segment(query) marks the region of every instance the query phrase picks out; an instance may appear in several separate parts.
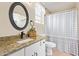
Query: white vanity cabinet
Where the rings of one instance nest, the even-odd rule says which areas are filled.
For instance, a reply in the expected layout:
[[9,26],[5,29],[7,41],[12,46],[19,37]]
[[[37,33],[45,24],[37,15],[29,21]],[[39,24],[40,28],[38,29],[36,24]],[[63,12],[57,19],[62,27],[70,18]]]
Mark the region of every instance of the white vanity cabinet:
[[9,56],[24,56],[24,48],[22,49],[17,51],[13,53],[8,55]]
[[45,56],[46,55],[45,52],[45,39],[42,40],[33,44],[29,46],[19,50],[15,52],[8,55],[9,56]]
[[31,45],[30,46],[25,48],[25,56],[45,56],[45,40],[44,39],[40,41]]

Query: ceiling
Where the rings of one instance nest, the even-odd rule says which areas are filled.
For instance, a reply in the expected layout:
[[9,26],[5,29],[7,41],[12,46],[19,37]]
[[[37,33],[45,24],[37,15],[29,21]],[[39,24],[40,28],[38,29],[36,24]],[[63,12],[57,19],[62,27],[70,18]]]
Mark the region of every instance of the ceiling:
[[75,4],[77,3],[73,2],[41,2],[41,3],[48,11],[52,13],[57,11],[69,9],[75,7]]

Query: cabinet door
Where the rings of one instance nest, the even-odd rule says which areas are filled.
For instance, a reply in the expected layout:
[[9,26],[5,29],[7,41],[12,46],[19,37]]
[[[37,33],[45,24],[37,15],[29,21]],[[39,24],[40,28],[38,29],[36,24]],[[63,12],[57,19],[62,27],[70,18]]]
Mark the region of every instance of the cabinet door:
[[38,56],[45,56],[46,55],[45,52],[45,40],[41,40],[43,41],[38,42],[39,46],[38,51],[37,49]]
[[34,44],[33,44],[30,46],[25,48],[25,56],[45,56],[45,40],[43,40],[38,42]]
[[25,48],[25,56],[36,56],[37,52],[36,52],[38,49],[39,45],[37,44],[38,42],[34,44],[33,44],[28,47]]
[[24,56],[24,48],[20,50],[13,53],[7,56]]
[[34,52],[33,47],[34,49],[33,45],[30,46],[25,48],[25,56],[34,56]]

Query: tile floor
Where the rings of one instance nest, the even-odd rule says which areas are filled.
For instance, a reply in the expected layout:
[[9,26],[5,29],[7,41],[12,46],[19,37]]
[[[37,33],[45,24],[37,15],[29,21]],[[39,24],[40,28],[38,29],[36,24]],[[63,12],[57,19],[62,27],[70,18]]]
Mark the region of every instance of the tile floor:
[[56,48],[53,48],[52,51],[52,55],[55,56],[72,56],[72,55],[65,53],[61,51]]

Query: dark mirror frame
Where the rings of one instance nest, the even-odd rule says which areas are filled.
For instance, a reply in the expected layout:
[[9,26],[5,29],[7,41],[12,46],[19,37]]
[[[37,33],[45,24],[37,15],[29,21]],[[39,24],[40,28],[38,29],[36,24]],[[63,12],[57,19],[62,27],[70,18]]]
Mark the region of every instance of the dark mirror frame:
[[[26,28],[28,24],[29,20],[29,15],[27,10],[24,5],[20,2],[14,2],[10,7],[9,11],[9,15],[10,21],[13,27],[18,30],[22,30]],[[17,5],[21,6],[24,10],[26,15],[26,25],[25,23],[24,27],[21,28],[16,25],[14,21],[13,14],[14,9]]]

